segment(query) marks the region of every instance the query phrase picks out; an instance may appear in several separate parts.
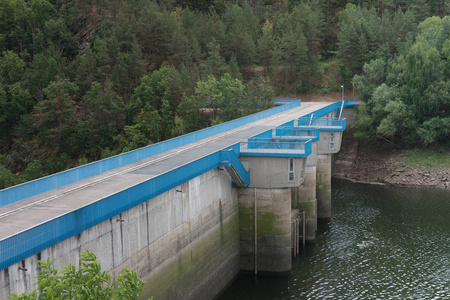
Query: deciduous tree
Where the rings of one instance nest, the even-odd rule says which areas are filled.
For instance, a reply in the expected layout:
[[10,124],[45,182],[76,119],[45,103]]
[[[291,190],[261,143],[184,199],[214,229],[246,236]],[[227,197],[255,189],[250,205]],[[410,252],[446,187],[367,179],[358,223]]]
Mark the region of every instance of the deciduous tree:
[[52,266],[53,262],[49,258],[45,261],[40,261],[41,270],[39,273],[37,281],[37,289],[32,292],[19,295],[13,293],[9,297],[10,300],[33,300],[56,299],[64,300],[81,299],[116,300],[137,300],[144,286],[144,282],[139,279],[135,271],[123,267],[123,272],[119,274],[117,281],[113,281],[108,273],[101,270],[101,266],[95,255],[88,250],[80,253],[80,265],[78,268],[71,264],[60,269],[54,269]]

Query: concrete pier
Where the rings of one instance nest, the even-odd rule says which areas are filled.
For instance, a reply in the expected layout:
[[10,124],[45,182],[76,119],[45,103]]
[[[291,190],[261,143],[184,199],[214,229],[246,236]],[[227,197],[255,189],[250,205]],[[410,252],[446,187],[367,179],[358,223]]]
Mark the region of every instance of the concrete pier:
[[316,188],[316,166],[307,166],[305,172],[305,177],[304,181],[299,187],[293,188],[294,192],[294,196],[296,199],[296,205],[292,208],[297,208],[301,212],[305,212],[306,221],[305,234],[305,238],[307,242],[311,242],[315,240],[317,224],[317,211]]
[[317,208],[317,217],[319,221],[330,221],[331,217],[331,160],[332,162],[331,155],[317,155],[316,176],[316,186]]
[[108,271],[114,280],[124,267],[135,270],[140,278],[146,281],[142,295],[143,300],[152,297],[156,299],[212,299],[240,272],[240,255],[239,222],[237,190],[230,185],[230,177],[227,172],[214,169],[93,227],[5,269],[0,272],[0,299],[5,299],[11,293],[31,292],[39,271],[37,261],[52,258],[56,269],[71,263],[78,266],[80,252],[87,248],[96,255],[104,271]]
[[290,188],[267,189],[255,188],[241,188],[239,191],[239,217],[240,231],[241,253],[241,271],[249,273],[286,273],[290,271],[292,267],[291,240],[291,195]]
[[307,242],[311,242],[315,240],[317,224],[317,207],[316,188],[316,184],[317,144],[316,142],[312,142],[312,152],[306,160],[306,165],[304,177],[304,181],[297,187],[294,188],[294,195],[295,201],[293,205],[293,209],[299,209],[300,212],[305,212],[306,222],[305,234],[305,238]]
[[[297,187],[304,180],[305,158],[269,157],[256,157],[242,156],[241,161],[249,166],[251,177],[249,187],[238,189],[241,250],[241,268],[242,272],[257,273],[287,273],[292,269],[291,228],[291,188]],[[292,169],[293,174],[289,174]]]
[[[332,117],[344,104],[333,103],[294,103],[182,136],[17,186],[0,192],[0,299],[6,299],[9,294],[33,291],[39,271],[39,260],[53,259],[55,269],[70,264],[78,266],[80,252],[87,248],[97,256],[102,267],[115,280],[124,267],[135,270],[146,283],[141,297],[159,299],[214,299],[242,271],[254,273],[288,273],[292,267],[292,254],[293,240],[299,236],[298,217],[293,218],[292,209],[298,209],[306,223],[301,232],[308,242],[314,241],[318,218],[327,219],[331,218],[331,155],[340,149],[341,131],[345,129],[345,119],[322,119],[323,115]],[[291,135],[301,130],[309,131],[304,135]],[[320,135],[309,133],[320,130]],[[278,129],[285,134],[275,134]]]

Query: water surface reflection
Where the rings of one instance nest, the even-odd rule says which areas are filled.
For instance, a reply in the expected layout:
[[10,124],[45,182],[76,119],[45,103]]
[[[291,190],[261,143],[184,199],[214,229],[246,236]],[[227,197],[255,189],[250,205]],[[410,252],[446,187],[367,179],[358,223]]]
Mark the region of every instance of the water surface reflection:
[[241,277],[228,289],[221,299],[432,299],[450,299],[450,192],[441,190],[400,188],[354,184],[339,180],[333,180],[332,218],[330,223],[320,225],[317,234],[316,244],[306,247],[294,262],[292,275],[274,278],[264,278]]

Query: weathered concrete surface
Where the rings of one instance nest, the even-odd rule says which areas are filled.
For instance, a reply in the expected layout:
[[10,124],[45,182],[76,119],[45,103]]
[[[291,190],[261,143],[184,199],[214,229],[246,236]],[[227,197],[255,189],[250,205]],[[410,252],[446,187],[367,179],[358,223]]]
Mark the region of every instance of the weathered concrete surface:
[[[320,131],[320,139],[317,143],[317,154],[323,155],[328,154],[333,154],[339,152],[341,146],[342,136],[342,132],[338,131]],[[334,143],[330,143],[330,138],[332,134]]]
[[[260,189],[256,188],[257,226],[257,249],[256,253],[257,269],[257,273],[285,273],[290,271],[292,267],[291,240],[291,193],[290,188],[266,189]],[[241,247],[241,267],[242,271],[255,272],[255,188],[241,188],[239,191],[239,212]]]
[[343,110],[342,118],[345,118],[346,120],[346,127],[349,128],[354,125],[356,121],[356,117],[357,107],[348,107]]
[[317,217],[319,221],[329,221],[331,217],[331,161],[332,163],[331,155],[317,155],[316,178],[316,186],[317,208]]
[[306,222],[305,233],[305,240],[309,242],[314,241],[316,233],[317,225],[317,210],[316,187],[316,175],[317,153],[317,142],[312,142],[312,153],[308,157],[306,161],[306,165],[304,177],[304,181],[297,187],[294,188],[294,195],[293,208],[297,208],[300,211],[305,211]]
[[240,157],[241,162],[249,164],[250,178],[250,183],[247,187],[256,188],[269,188],[292,187],[298,186],[303,181],[302,172],[304,168],[304,158],[294,158],[294,171],[295,173],[294,180],[289,180],[288,168],[289,166],[289,158],[283,157],[265,157],[259,156],[255,157],[245,156]]
[[[231,185],[229,175],[216,169],[195,178],[184,184],[85,231],[19,263],[0,272],[0,299],[5,299],[9,293],[20,293],[32,290],[32,286],[38,273],[37,264],[38,259],[46,260],[48,256],[55,260],[54,265],[58,269],[71,263],[77,266],[80,252],[87,248],[96,254],[104,270],[108,271],[115,279],[124,267],[134,269],[140,278],[146,281],[143,298],[152,296],[156,299],[211,299],[237,275],[240,269],[240,251],[237,191]],[[21,266],[28,270],[18,270]]]
[[[239,236],[237,210],[237,191],[232,188],[228,174],[215,170],[204,174],[165,193],[141,204],[85,231],[28,258],[0,272],[0,299],[6,299],[7,294],[30,291],[37,275],[37,260],[54,259],[56,268],[72,263],[77,266],[80,252],[87,248],[98,256],[103,268],[116,277],[124,266],[135,269],[140,277],[147,281],[144,296],[154,295],[156,299],[209,299],[239,271]],[[327,103],[305,103],[300,107],[185,146],[145,159],[145,168],[140,168],[141,161],[41,194],[1,208],[0,213],[13,208],[18,210],[1,219],[0,238],[4,238],[81,208],[98,200],[152,178],[166,171],[260,133],[328,105]],[[277,196],[275,201],[267,201],[267,211],[274,210],[275,214],[265,213],[258,215],[258,222],[262,222],[261,236],[266,235],[270,238],[260,242],[269,246],[260,248],[262,257],[275,248],[274,257],[260,262],[262,270],[271,268],[271,264],[275,263],[281,267],[270,272],[283,272],[291,269],[290,224],[291,193],[289,188],[271,189]],[[40,205],[32,204],[54,196],[58,196],[57,200]],[[155,165],[153,172],[148,171],[149,165]]]
[[296,206],[292,208],[298,208],[300,212],[305,212],[306,223],[305,232],[305,241],[311,242],[315,240],[317,225],[317,210],[316,187],[316,166],[307,166],[305,173],[305,179],[303,183],[299,186],[294,189],[294,196],[296,199]]

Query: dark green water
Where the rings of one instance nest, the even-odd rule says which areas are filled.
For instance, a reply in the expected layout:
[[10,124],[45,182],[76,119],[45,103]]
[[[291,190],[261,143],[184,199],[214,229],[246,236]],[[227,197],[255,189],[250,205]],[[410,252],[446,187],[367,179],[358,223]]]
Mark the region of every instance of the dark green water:
[[316,244],[307,246],[293,262],[293,269],[291,275],[280,277],[267,277],[257,278],[241,276],[224,294],[220,299],[359,299],[450,299],[450,191],[425,189],[397,188],[354,184],[343,181],[333,181],[332,218],[330,223],[319,225]]

